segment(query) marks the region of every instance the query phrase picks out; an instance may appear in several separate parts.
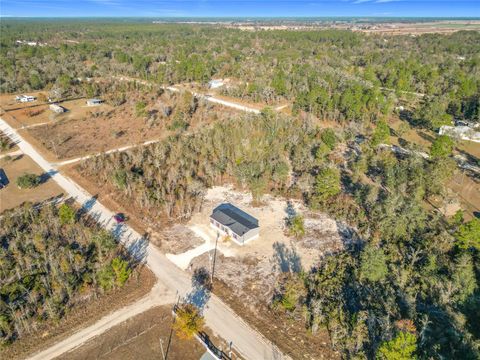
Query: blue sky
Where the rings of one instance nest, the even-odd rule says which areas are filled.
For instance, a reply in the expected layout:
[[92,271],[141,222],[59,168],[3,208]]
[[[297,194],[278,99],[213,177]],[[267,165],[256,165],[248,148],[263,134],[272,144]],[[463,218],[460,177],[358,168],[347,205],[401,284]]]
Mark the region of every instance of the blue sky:
[[0,15],[6,17],[12,16],[37,17],[79,17],[84,16],[117,17],[131,16],[146,17],[325,17],[336,16],[385,17],[480,17],[480,0],[222,0],[172,0],[168,1],[158,0],[9,0],[0,0]]

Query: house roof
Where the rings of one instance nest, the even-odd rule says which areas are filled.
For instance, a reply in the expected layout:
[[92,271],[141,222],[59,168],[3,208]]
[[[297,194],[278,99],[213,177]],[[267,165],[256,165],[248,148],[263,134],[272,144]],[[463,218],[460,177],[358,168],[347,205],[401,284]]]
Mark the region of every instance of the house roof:
[[236,235],[242,236],[249,231],[253,229],[258,228],[258,220],[236,207],[229,203],[225,203],[220,205],[214,209],[210,217],[221,224],[231,229]]

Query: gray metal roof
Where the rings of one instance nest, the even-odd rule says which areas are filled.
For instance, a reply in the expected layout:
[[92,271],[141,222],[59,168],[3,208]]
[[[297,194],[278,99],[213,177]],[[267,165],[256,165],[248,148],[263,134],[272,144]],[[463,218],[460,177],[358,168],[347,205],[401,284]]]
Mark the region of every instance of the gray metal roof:
[[215,220],[219,223],[229,228],[236,234],[239,236],[242,236],[249,231],[253,229],[258,228],[258,220],[250,215],[229,203],[224,203],[215,208],[212,213],[210,217]]

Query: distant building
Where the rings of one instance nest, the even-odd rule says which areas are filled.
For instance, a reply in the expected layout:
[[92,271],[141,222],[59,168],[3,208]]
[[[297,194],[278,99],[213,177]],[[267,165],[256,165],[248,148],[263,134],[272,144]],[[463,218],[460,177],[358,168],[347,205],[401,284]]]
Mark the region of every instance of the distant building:
[[475,142],[480,143],[480,132],[473,128],[468,126],[441,126],[439,130],[439,135],[448,135],[454,138],[458,139],[471,141]]
[[63,113],[67,110],[61,106],[57,104],[50,104],[49,107],[49,109],[56,113]]
[[213,80],[209,81],[208,85],[210,89],[213,89],[222,87],[224,84],[223,80]]
[[15,100],[18,102],[32,102],[36,100],[36,97],[28,95],[19,95],[15,97]]
[[103,103],[103,100],[96,98],[92,98],[94,99],[88,99],[87,101],[87,105],[90,106],[97,106]]
[[226,235],[231,237],[233,241],[240,245],[243,245],[249,241],[259,237],[259,227],[258,220],[240,209],[229,203],[224,203],[214,209],[210,217],[210,226],[216,230],[221,234]]
[[16,44],[22,45],[35,46],[44,46],[48,45],[46,43],[42,43],[33,41],[21,40],[16,40]]

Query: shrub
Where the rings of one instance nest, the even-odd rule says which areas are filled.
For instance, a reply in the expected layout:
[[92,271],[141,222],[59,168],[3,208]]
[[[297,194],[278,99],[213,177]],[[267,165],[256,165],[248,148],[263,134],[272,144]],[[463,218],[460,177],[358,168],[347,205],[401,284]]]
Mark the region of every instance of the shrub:
[[122,260],[122,259],[118,257],[114,259],[113,260],[111,264],[114,274],[115,272],[115,277],[116,285],[119,286],[123,286],[128,279],[131,273],[131,269],[130,269],[128,261]]
[[192,304],[184,304],[177,309],[176,314],[176,319],[173,327],[177,335],[182,339],[190,339],[198,332],[202,330],[205,323],[205,319],[201,315],[198,308]]
[[337,139],[336,138],[334,131],[331,129],[325,129],[321,134],[321,140],[328,146],[330,150],[333,150],[335,147]]
[[379,121],[374,131],[372,138],[372,145],[375,146],[380,144],[384,142],[388,142],[388,141],[390,134],[390,130],[387,123],[383,120]]
[[400,332],[395,338],[389,341],[383,342],[379,348],[376,359],[381,360],[409,360],[416,359],[416,356],[414,354],[416,350],[416,342],[417,340],[415,335],[411,333],[407,332]]
[[305,234],[304,219],[302,215],[297,214],[290,219],[288,225],[290,234],[297,238],[302,238]]
[[368,280],[372,282],[376,282],[385,279],[388,273],[388,269],[386,263],[386,258],[385,254],[382,249],[376,248],[368,244],[364,249],[361,255],[360,278]]
[[456,239],[457,239],[457,243],[460,248],[467,249],[473,247],[480,250],[480,219],[474,217],[474,219],[460,226],[458,230],[455,235]]
[[75,221],[75,210],[71,207],[68,204],[64,203],[59,208],[58,214],[60,219],[61,224],[73,224]]
[[125,170],[121,169],[116,171],[115,171],[112,176],[113,183],[120,189],[122,190],[126,188],[127,184],[127,174]]
[[440,135],[442,136],[437,137],[433,143],[431,148],[430,155],[434,158],[436,159],[441,158],[445,158],[451,155],[455,144],[453,140],[449,136],[445,135]]
[[25,174],[17,178],[16,182],[18,187],[22,189],[29,188],[33,188],[39,185],[40,183],[40,177],[34,174],[28,173]]
[[146,103],[142,101],[140,101],[135,104],[135,113],[137,117],[143,117],[147,115],[146,108]]
[[174,116],[174,117],[171,123],[168,127],[168,129],[172,131],[179,130],[183,131],[187,129],[189,127],[189,123],[185,118],[185,114],[182,112],[177,112]]
[[341,189],[340,178],[340,174],[338,170],[339,169],[326,167],[321,170],[317,176],[315,182],[315,194],[314,196],[316,201],[322,203],[334,196],[340,193]]

